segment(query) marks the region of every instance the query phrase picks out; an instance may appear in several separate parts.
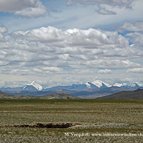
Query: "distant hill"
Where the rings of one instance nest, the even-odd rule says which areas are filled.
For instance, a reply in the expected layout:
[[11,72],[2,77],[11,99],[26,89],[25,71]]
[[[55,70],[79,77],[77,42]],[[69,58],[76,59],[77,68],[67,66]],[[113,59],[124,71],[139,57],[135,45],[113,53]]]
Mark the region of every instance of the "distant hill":
[[[40,97],[40,96],[37,98],[44,99],[78,99],[78,97],[67,94],[63,93],[56,93],[58,94],[54,94],[43,96]],[[34,97],[35,97],[35,96],[34,95]]]
[[130,91],[124,91],[120,92],[110,95],[102,97],[96,98],[98,99],[102,99],[100,100],[105,99],[109,100],[107,99],[112,100],[142,100],[143,98],[143,89],[136,89],[138,90]]
[[0,93],[0,98],[8,98],[9,97],[5,92],[4,94],[1,90]]
[[18,95],[9,95],[0,91],[0,99],[75,99],[79,97],[75,97],[68,94],[62,93],[53,94],[41,96],[34,96],[30,95],[32,96],[28,95],[30,96]]

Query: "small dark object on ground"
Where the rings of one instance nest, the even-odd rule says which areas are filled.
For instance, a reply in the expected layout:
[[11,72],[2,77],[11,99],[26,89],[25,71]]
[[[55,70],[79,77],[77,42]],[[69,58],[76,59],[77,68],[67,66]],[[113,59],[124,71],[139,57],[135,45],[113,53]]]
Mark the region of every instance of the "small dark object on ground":
[[[34,124],[30,124],[28,126],[28,124],[14,125],[7,125],[3,127],[10,127],[23,128],[67,128],[77,125],[79,125],[79,123],[38,123]],[[0,126],[2,127],[4,126]]]

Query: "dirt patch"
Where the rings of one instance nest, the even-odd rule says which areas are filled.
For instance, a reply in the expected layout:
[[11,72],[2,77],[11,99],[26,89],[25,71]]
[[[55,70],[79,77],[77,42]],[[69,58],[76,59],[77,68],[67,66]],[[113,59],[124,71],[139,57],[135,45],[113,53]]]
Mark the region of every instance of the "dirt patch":
[[1,127],[8,127],[23,128],[67,128],[72,127],[77,125],[81,125],[78,123],[38,123],[34,124],[27,124],[13,125],[0,126]]

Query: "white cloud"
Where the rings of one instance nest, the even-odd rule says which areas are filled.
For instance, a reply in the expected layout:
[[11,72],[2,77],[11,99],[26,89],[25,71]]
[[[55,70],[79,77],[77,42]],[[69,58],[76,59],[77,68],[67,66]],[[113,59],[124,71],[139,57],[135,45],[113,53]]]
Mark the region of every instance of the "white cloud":
[[[110,77],[106,77],[106,75],[110,75],[119,79],[121,75],[122,77],[126,76],[123,73],[130,69],[138,69],[142,67],[142,63],[138,61],[142,61],[142,55],[138,49],[130,47],[128,41],[125,37],[120,35],[116,32],[111,32],[94,29],[80,30],[82,29],[71,29],[63,30],[53,27],[42,27],[36,29],[24,31],[17,31],[13,33],[9,34],[10,33],[3,34],[3,38],[5,38],[5,41],[0,41],[0,75],[4,74],[24,76],[25,81],[25,77],[29,78],[29,76],[34,77],[38,77],[38,79],[47,80],[47,78],[52,78],[53,82],[59,81],[68,82],[77,81],[79,80],[84,81],[93,79],[95,76],[105,78],[112,78]],[[1,33],[7,32],[5,28],[0,28]],[[129,71],[128,78],[133,78]],[[104,72],[105,76],[101,76]],[[68,79],[64,78],[68,76]],[[114,76],[111,74],[114,73]]]
[[132,44],[133,43],[136,48],[140,48],[138,47],[142,48],[143,46],[143,33],[133,32],[135,33],[131,33],[127,34],[127,36],[130,40]]
[[97,72],[103,74],[108,74],[112,72],[110,69],[102,69]]
[[23,1],[19,0],[0,0],[0,12],[8,12],[13,13],[19,15],[26,16],[30,17],[43,15],[46,11],[46,7],[44,6],[40,0],[21,0]]
[[4,33],[8,31],[7,30],[6,27],[0,27],[0,33]]
[[122,31],[126,30],[130,32],[143,32],[143,22],[137,22],[133,23],[124,23],[120,29],[120,30],[124,30]]
[[116,59],[106,58],[109,60],[103,59],[98,59],[90,61],[85,62],[86,66],[90,67],[89,68],[93,66],[93,67],[104,68],[110,68],[108,67],[115,69],[124,69],[134,67],[140,67],[140,64],[132,62],[128,60],[123,60],[119,58],[120,59]]
[[122,32],[127,31],[125,35],[128,39],[132,45],[132,47],[139,48],[143,49],[142,48],[143,42],[143,22],[141,21],[142,22],[127,23],[123,24],[120,28],[119,31]]
[[126,7],[130,7],[130,6],[134,0],[119,0],[121,1],[117,0],[68,0],[68,2],[69,4],[74,3],[90,4],[95,4],[99,5],[97,4],[102,5],[102,4],[109,5],[117,6]]
[[96,49],[109,47],[114,48],[120,47],[123,48],[127,48],[128,46],[128,41],[122,36],[115,32],[106,32],[94,29],[83,30],[77,29],[69,29],[65,31],[52,27],[42,27],[42,28],[24,32],[23,31],[15,32],[15,36],[19,37],[24,37],[25,39],[29,39],[33,41],[37,41],[49,43],[49,45],[52,41],[52,45],[56,46],[55,45],[57,42],[59,47],[61,43],[62,46],[65,44],[72,47],[72,46],[87,47],[87,49]]
[[4,33],[8,32],[6,31],[8,30],[4,27],[0,27],[0,41],[4,40]]
[[96,11],[100,14],[107,15],[105,14],[113,15],[111,14],[116,14],[116,11],[113,11],[113,7],[127,8],[131,8],[132,7],[132,3],[136,0],[67,0],[68,2],[68,4],[81,3],[79,4],[88,5],[93,5],[97,6],[97,7]]
[[131,68],[133,69],[129,69],[128,72],[139,73],[143,73],[143,68]]
[[64,40],[62,39],[63,35],[63,32],[59,29],[53,27],[49,27],[45,28],[47,27],[43,27],[39,29],[35,29],[29,32],[28,35],[30,37],[36,40],[48,42],[53,42],[51,41],[55,42],[60,40]]

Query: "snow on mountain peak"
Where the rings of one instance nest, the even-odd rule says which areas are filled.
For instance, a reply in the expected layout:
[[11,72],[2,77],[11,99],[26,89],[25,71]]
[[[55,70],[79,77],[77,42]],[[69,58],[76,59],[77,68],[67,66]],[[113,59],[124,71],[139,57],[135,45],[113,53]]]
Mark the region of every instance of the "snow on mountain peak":
[[113,86],[118,87],[122,87],[124,85],[121,83],[116,83],[114,84],[113,85]]
[[44,88],[42,86],[34,81],[30,84],[28,85],[31,85],[37,89],[38,90],[40,91]]
[[87,88],[91,88],[91,86],[89,82],[85,83],[85,84]]
[[141,86],[137,83],[114,83],[113,86],[120,87],[127,86],[132,87]]
[[111,85],[100,80],[96,80],[92,82],[90,82],[99,88],[103,86],[104,85],[108,87],[111,87]]

